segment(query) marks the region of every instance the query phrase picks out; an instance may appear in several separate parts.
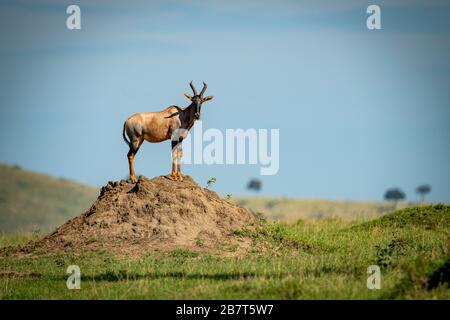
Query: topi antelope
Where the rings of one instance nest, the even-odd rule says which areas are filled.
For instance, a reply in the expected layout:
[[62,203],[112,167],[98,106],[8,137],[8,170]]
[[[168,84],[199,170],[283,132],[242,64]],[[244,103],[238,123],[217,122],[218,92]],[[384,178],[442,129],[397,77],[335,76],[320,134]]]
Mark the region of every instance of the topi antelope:
[[137,182],[134,170],[134,158],[140,147],[145,140],[149,142],[156,143],[171,139],[172,147],[172,170],[171,179],[182,181],[181,166],[182,149],[181,144],[196,120],[200,119],[201,107],[203,103],[213,99],[213,96],[209,96],[203,97],[207,87],[206,83],[203,82],[203,88],[199,95],[191,81],[189,84],[193,92],[193,96],[187,93],[183,95],[192,102],[190,105],[183,109],[177,106],[171,106],[159,112],[142,112],[133,115],[126,120],[123,127],[123,138],[129,147],[129,151],[127,155],[129,164],[130,179],[133,184]]

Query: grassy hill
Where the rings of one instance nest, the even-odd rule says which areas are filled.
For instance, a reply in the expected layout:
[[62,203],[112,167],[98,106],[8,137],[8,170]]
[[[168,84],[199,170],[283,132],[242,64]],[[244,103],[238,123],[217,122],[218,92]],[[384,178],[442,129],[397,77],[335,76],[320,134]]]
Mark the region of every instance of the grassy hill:
[[[0,251],[0,299],[239,299],[450,299],[450,233],[450,206],[437,205],[404,209],[370,221],[349,221],[328,219],[299,221],[293,223],[262,221],[260,227],[235,230],[233,235],[244,241],[252,241],[251,248],[240,256],[216,255],[200,250],[148,251],[137,257],[122,255],[113,255],[103,250],[76,255],[69,251],[54,255],[17,255],[17,246],[37,237],[37,234],[9,235],[0,236],[0,247],[11,246]],[[77,264],[82,271],[81,290],[66,290],[67,266]],[[367,286],[369,278],[368,266],[377,266],[380,271],[380,287],[374,290]],[[225,246],[222,252],[233,252],[234,246]]]
[[38,230],[46,232],[61,224],[70,218],[80,213],[87,208],[88,208],[98,195],[98,189],[89,186],[28,171],[15,166],[0,165],[0,232],[33,231]]
[[377,218],[386,213],[393,211],[423,204],[404,202],[395,203],[384,201],[349,201],[333,200],[311,199],[300,199],[260,197],[232,197],[233,202],[260,213],[270,220],[293,222],[299,219],[314,220],[320,220],[330,218],[339,218],[347,221],[356,220],[364,220]]

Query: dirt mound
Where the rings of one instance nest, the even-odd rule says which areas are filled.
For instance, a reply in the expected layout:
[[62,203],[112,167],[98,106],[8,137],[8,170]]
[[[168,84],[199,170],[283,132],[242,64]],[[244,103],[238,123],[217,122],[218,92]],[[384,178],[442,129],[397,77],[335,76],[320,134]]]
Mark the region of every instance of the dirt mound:
[[109,183],[101,189],[100,195],[93,205],[85,212],[62,225],[51,234],[26,246],[24,251],[35,250],[44,251],[49,253],[57,251],[79,252],[89,250],[106,249],[120,253],[144,253],[149,250],[155,249],[159,250],[179,248],[219,248],[237,242],[238,247],[246,246],[241,240],[233,236],[233,231],[253,223],[255,219],[252,213],[221,198],[213,191],[199,187],[190,176],[186,176],[183,182],[173,181],[164,175],[150,180],[144,177],[140,178],[137,184],[133,185],[123,180]]

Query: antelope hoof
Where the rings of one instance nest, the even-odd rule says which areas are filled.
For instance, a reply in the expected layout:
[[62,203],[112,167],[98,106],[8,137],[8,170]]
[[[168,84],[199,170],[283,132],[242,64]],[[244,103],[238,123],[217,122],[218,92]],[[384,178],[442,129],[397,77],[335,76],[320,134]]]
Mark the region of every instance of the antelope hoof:
[[180,182],[183,181],[183,178],[181,174],[179,172],[177,176],[177,177]]
[[177,177],[176,173],[172,173],[170,177],[170,179],[174,181],[178,180],[178,175]]
[[130,179],[133,184],[137,183],[138,181],[136,177],[134,176],[130,176]]

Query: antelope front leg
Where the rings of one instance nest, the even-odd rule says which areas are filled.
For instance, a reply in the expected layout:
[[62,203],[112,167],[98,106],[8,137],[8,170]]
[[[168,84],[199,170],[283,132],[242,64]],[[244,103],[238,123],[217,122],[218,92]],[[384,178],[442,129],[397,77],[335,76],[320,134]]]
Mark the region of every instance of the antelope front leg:
[[178,163],[177,166],[177,177],[179,181],[183,181],[183,178],[181,174],[181,164],[182,152],[181,143],[178,151],[177,154]]
[[172,142],[172,169],[171,178],[172,180],[176,180],[178,179],[176,170],[177,152],[177,142],[173,141]]

